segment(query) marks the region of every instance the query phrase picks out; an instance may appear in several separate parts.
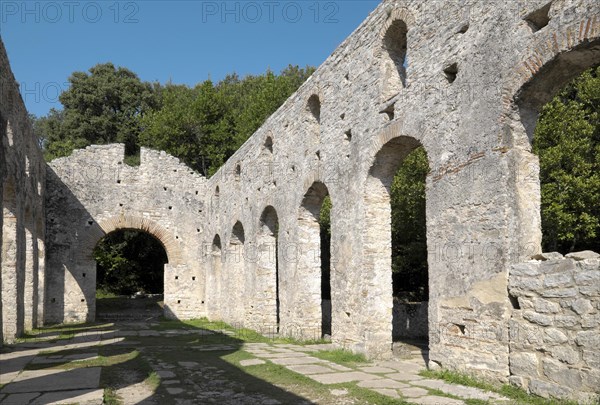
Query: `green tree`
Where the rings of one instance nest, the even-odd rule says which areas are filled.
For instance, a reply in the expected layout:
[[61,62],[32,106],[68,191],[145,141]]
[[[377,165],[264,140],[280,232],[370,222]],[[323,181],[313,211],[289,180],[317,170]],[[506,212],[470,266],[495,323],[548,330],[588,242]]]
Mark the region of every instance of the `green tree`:
[[233,141],[233,123],[227,118],[227,104],[225,98],[216,89],[211,81],[207,81],[191,89],[186,86],[167,85],[163,90],[161,99],[162,109],[148,113],[142,120],[143,131],[140,135],[140,141],[142,145],[167,152],[181,159],[192,168],[207,176],[213,174],[238,147]]
[[409,154],[401,164],[393,180],[391,190],[392,224],[392,271],[394,291],[394,295],[405,300],[416,301],[423,301],[428,299],[428,275],[426,225],[426,200],[425,191],[426,177],[429,171],[427,155],[423,147],[419,147]]
[[143,131],[140,136],[141,145],[163,150],[181,159],[192,168],[207,176],[213,175],[264,122],[313,72],[314,68],[301,68],[290,66],[277,75],[269,71],[264,75],[250,76],[240,79],[238,75],[232,73],[215,85],[210,80],[193,87],[168,85],[164,87],[160,98],[161,108],[148,114],[142,119]]
[[558,251],[564,253],[585,249],[600,250],[600,66],[585,72],[571,83],[543,108],[534,134],[533,149],[540,159],[540,177],[542,204],[541,209],[543,237],[543,250],[548,251]]
[[58,97],[65,109],[61,111],[52,110],[47,117],[43,118],[39,130],[45,140],[45,154],[48,160],[70,154],[73,149],[80,148],[93,144],[124,143],[127,156],[137,153],[141,118],[145,112],[157,107],[156,90],[150,83],[142,82],[136,74],[125,68],[117,68],[111,63],[97,64],[89,70],[89,74],[84,72],[74,72],[69,78],[70,87]]
[[148,293],[162,293],[164,284],[163,272],[167,257],[163,247],[154,237],[144,232],[133,230],[121,230],[110,233],[99,242],[94,251],[94,257],[97,263],[97,288],[104,291],[121,295],[130,295],[138,291]]

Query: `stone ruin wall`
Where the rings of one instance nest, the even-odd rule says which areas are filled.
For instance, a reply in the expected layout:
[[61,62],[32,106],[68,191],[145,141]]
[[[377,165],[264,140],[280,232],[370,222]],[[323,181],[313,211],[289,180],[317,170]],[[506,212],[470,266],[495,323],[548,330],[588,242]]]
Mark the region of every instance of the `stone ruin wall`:
[[511,382],[543,397],[576,398],[583,401],[591,400],[591,393],[598,393],[600,380],[600,255],[590,252],[568,254],[566,258],[557,253],[541,255],[539,259],[511,266],[509,277],[509,292],[516,302],[511,316],[509,337]]
[[44,256],[45,232],[44,198],[45,186],[45,163],[32,129],[26,109],[20,95],[18,86],[12,73],[4,46],[0,39],[0,196],[2,201],[3,213],[0,223],[1,264],[0,271],[0,344],[4,341],[10,342],[25,331],[42,325],[44,320],[45,262]]
[[[415,146],[424,145],[431,169],[427,179],[427,225],[430,294],[428,306],[430,364],[500,380],[522,381],[531,389],[544,378],[532,374],[530,384],[513,365],[516,353],[532,351],[510,340],[511,327],[520,315],[508,290],[511,267],[540,252],[539,178],[537,157],[531,153],[530,139],[539,108],[567,81],[600,61],[600,4],[591,0],[555,0],[547,7],[548,1],[432,2],[412,1],[384,1],[291,98],[208,181],[188,171],[174,159],[148,150],[140,168],[125,168],[120,147],[92,147],[52,163],[48,169],[47,232],[49,282],[46,303],[46,320],[59,321],[93,318],[93,262],[88,254],[103,234],[123,226],[145,229],[162,240],[171,261],[165,272],[168,306],[175,317],[205,316],[259,329],[277,327],[277,292],[279,308],[278,331],[312,339],[321,335],[320,266],[315,212],[326,193],[332,198],[332,340],[336,345],[377,357],[391,356],[393,303],[391,280],[389,183],[399,163]],[[407,68],[395,65],[403,36],[402,23],[406,25]],[[90,180],[80,176],[92,163],[101,167],[101,174]],[[583,392],[591,388],[584,380],[577,388]],[[188,281],[195,276],[198,288]]]
[[73,152],[71,156],[54,160],[48,165],[46,210],[48,223],[47,242],[47,267],[53,270],[48,275],[48,293],[46,299],[46,320],[53,323],[94,321],[95,317],[96,263],[93,257],[93,249],[104,235],[118,229],[138,229],[148,232],[161,242],[168,256],[168,262],[165,266],[164,283],[166,315],[170,317],[191,318],[204,316],[204,275],[198,259],[204,237],[205,206],[203,200],[205,189],[205,179],[171,156],[164,153],[142,148],[140,167],[131,167],[124,163],[124,144],[103,146],[93,146]]

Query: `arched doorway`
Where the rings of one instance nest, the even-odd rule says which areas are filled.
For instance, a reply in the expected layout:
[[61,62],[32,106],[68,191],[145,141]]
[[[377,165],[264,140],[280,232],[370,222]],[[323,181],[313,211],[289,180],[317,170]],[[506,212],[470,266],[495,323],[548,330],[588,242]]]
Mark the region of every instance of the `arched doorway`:
[[257,268],[254,283],[254,290],[256,295],[257,301],[265,309],[256,311],[257,316],[252,317],[264,329],[262,332],[268,335],[279,333],[280,315],[279,278],[278,242],[279,234],[279,221],[277,213],[274,207],[268,206],[264,210],[260,218],[259,229],[259,234],[257,242],[258,254]]
[[111,232],[102,238],[95,247],[93,255],[96,262],[96,316],[97,320],[126,319],[146,319],[161,316],[164,303],[164,268],[168,260],[166,250],[160,241],[148,232],[132,229],[119,229]]
[[[331,328],[332,318],[330,271],[330,238],[327,230],[323,229],[322,222],[329,223],[328,213],[331,208],[331,203],[329,199],[329,192],[324,183],[317,181],[311,185],[305,194],[299,212],[298,220],[300,247],[300,255],[298,265],[298,276],[301,280],[304,288],[305,316],[308,325],[313,324],[315,333],[313,338],[330,337],[333,332]],[[320,221],[323,217],[327,221]],[[322,208],[326,208],[325,213]]]
[[388,340],[397,354],[405,354],[419,348],[427,351],[428,325],[428,275],[425,196],[425,182],[429,169],[427,155],[420,142],[411,137],[399,136],[391,139],[380,148],[376,155],[368,175],[365,192],[366,216],[366,242],[367,259],[375,268],[377,282],[384,283],[378,287],[388,292],[377,297],[380,301],[371,304],[391,309]]

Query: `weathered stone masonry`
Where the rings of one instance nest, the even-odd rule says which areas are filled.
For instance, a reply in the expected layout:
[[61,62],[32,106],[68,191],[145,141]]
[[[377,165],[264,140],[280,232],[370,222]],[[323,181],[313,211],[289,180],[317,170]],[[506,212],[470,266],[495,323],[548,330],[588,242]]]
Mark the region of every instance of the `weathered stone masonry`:
[[[315,215],[327,194],[332,199],[331,330],[334,344],[379,357],[391,356],[392,326],[391,247],[389,189],[392,175],[408,153],[422,144],[427,153],[431,172],[427,179],[427,227],[430,294],[428,308],[430,363],[504,381],[510,380],[543,395],[580,396],[598,394],[597,345],[589,345],[586,332],[598,330],[598,318],[575,311],[567,315],[576,318],[580,329],[561,331],[555,315],[553,327],[568,337],[559,351],[550,342],[526,344],[514,339],[515,328],[547,319],[543,310],[527,307],[530,293],[545,299],[545,286],[518,295],[512,283],[519,278],[520,263],[541,252],[540,199],[538,158],[531,153],[531,138],[539,110],[562,85],[588,67],[600,63],[600,5],[593,0],[451,1],[384,1],[325,62],[211,179],[203,179],[170,156],[143,149],[140,168],[125,166],[122,145],[91,147],[53,162],[35,178],[46,176],[47,193],[31,194],[46,207],[46,280],[44,318],[52,322],[91,320],[94,316],[95,265],[90,252],[104,234],[120,228],[142,229],[156,236],[165,246],[170,262],[165,269],[165,292],[168,315],[178,317],[205,316],[263,330],[314,339],[323,333],[318,228]],[[2,301],[25,301],[26,247],[5,265],[5,247],[27,245],[19,224],[26,211],[20,199],[14,216],[6,179],[3,188],[4,201]],[[3,310],[5,327],[24,326],[25,306],[18,312]],[[2,117],[17,104],[20,118],[25,123],[21,100],[2,92]],[[586,281],[577,275],[584,262],[571,269],[574,287],[593,306],[594,297],[585,295]],[[24,147],[7,148],[8,129],[3,130],[4,161],[18,161]],[[3,168],[3,178],[21,179],[25,171],[22,164]],[[562,373],[573,377],[566,381],[555,376]],[[3,58],[2,74],[8,71],[8,62]],[[11,231],[12,218],[16,218],[17,232]]]
[[45,266],[44,253],[45,231],[44,198],[46,166],[32,131],[27,112],[19,94],[19,89],[10,69],[8,59],[2,43],[0,40],[0,195],[2,199],[3,214],[0,220],[1,231],[0,310],[0,341],[11,341],[26,330],[42,325],[44,320]]

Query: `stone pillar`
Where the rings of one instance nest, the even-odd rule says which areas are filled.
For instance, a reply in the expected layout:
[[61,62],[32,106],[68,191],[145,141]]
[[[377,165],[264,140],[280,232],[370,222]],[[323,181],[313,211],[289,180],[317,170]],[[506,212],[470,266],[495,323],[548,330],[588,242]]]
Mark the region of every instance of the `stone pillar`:
[[37,292],[37,327],[42,327],[44,324],[45,310],[45,248],[44,241],[38,233],[37,244],[37,261],[38,265],[37,270],[38,277]]
[[24,326],[25,330],[31,330],[37,325],[37,295],[38,285],[37,256],[34,235],[31,230],[31,224],[28,220],[25,229],[25,274],[24,297]]
[[23,283],[22,260],[19,256],[23,254],[19,248],[19,226],[16,213],[16,205],[14,199],[10,199],[11,195],[5,195],[3,207],[2,240],[2,265],[1,269],[2,285],[3,336],[6,341],[11,342],[19,335],[23,332]]

